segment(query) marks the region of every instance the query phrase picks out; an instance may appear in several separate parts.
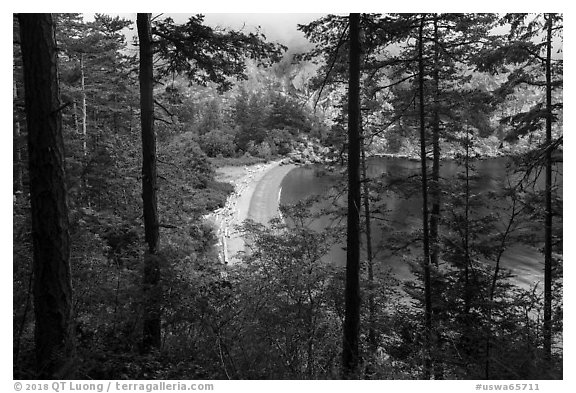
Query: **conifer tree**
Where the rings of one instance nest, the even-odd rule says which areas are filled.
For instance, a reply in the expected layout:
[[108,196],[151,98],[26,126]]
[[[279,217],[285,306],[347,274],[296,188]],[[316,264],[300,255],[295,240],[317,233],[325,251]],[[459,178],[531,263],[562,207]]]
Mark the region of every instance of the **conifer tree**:
[[137,20],[140,54],[140,88],[142,147],[143,160],[142,165],[142,192],[144,215],[145,239],[147,246],[147,250],[144,261],[144,279],[145,305],[143,339],[143,349],[159,348],[161,343],[161,326],[160,303],[161,293],[159,288],[160,280],[160,260],[158,256],[159,238],[159,225],[157,207],[156,138],[154,129],[153,68],[153,57],[151,33],[151,15],[138,13]]
[[70,254],[68,212],[65,182],[65,169],[62,132],[62,121],[57,68],[57,51],[53,20],[51,14],[18,14],[23,63],[29,159],[30,189],[34,258],[34,289],[35,335],[37,375],[40,379],[55,379],[72,378],[75,369],[72,309],[72,291],[69,258]]
[[361,52],[360,45],[360,14],[350,14],[350,47],[349,70],[348,107],[348,199],[347,222],[347,250],[344,329],[343,348],[343,378],[354,378],[359,370],[360,359],[359,344],[360,322],[360,218],[361,204],[360,193],[360,126],[361,122],[360,107],[360,56]]
[[421,15],[418,37],[418,84],[419,106],[420,148],[422,197],[423,243],[423,259],[424,295],[425,317],[425,355],[424,376],[427,380],[431,377],[432,359],[432,339],[433,335],[432,326],[432,306],[430,268],[430,251],[428,211],[428,182],[426,144],[425,97],[425,81],[424,46],[424,28],[426,15]]
[[[495,42],[493,47],[485,50],[477,62],[479,70],[495,73],[503,71],[508,73],[507,79],[495,92],[495,98],[500,102],[520,89],[528,87],[544,90],[544,99],[533,103],[528,110],[515,113],[500,120],[502,124],[508,126],[507,140],[513,142],[522,137],[534,135],[543,130],[540,146],[526,155],[527,161],[522,166],[526,173],[521,179],[533,183],[531,175],[538,172],[535,168],[544,168],[544,240],[544,287],[543,296],[544,300],[542,333],[544,358],[550,367],[552,355],[552,321],[553,317],[552,306],[554,294],[552,293],[554,268],[553,250],[557,242],[553,233],[553,217],[558,214],[553,208],[556,188],[553,184],[553,167],[556,161],[554,154],[561,145],[563,139],[561,129],[553,130],[563,106],[561,98],[556,92],[562,89],[563,83],[562,75],[563,67],[562,55],[553,56],[554,41],[555,37],[562,37],[562,14],[508,14],[502,19],[502,23],[510,24],[511,30],[507,42],[501,39]],[[541,37],[539,43],[534,39]],[[513,66],[512,72],[507,68]]]
[[[170,17],[152,24],[151,14],[138,14],[137,23],[140,52],[140,86],[143,159],[142,173],[145,233],[145,238],[148,248],[144,266],[144,289],[147,295],[144,323],[143,350],[161,346],[160,285],[161,267],[159,255],[159,222],[157,208],[156,138],[154,128],[154,107],[155,101],[153,95],[154,82],[153,53],[161,59],[156,74],[160,77],[185,74],[190,81],[202,84],[215,82],[223,92],[233,86],[230,77],[245,78],[245,58],[248,56],[266,64],[279,59],[279,55],[285,47],[264,41],[264,36],[258,33],[245,34],[234,31],[219,31],[203,24],[203,17],[199,15],[190,18],[188,22],[182,25],[176,25]],[[153,34],[156,38],[152,41]]]

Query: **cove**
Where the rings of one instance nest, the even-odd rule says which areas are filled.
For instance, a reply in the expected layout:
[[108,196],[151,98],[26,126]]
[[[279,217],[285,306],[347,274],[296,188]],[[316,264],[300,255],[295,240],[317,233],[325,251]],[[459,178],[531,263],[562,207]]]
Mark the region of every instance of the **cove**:
[[[402,280],[414,278],[409,265],[402,257],[387,250],[387,241],[392,231],[416,230],[422,226],[421,209],[421,191],[415,186],[413,194],[403,195],[389,191],[375,196],[381,206],[385,206],[385,212],[381,213],[386,225],[373,225],[373,244],[378,248],[376,262],[383,264],[398,278]],[[319,202],[313,207],[313,212],[319,213],[332,205],[335,199],[341,207],[345,206],[346,194],[343,189],[346,179],[339,171],[341,167],[332,172],[320,165],[293,168],[284,178],[281,184],[280,204],[293,204],[312,196],[319,196]],[[526,288],[532,286],[543,279],[543,254],[535,247],[527,244],[517,243],[508,247],[501,261],[501,267],[509,271],[515,276],[513,280],[516,284]],[[510,159],[503,157],[489,159],[473,160],[474,176],[471,182],[471,194],[476,194],[502,191],[508,184],[517,181],[520,175],[512,173],[509,169]],[[403,179],[409,179],[417,185],[420,168],[420,162],[406,159],[381,157],[372,157],[367,162],[367,176],[374,181],[382,182],[384,191]],[[441,162],[441,182],[446,187],[450,185],[457,187],[464,182],[461,178],[465,168],[452,159]],[[310,222],[310,228],[319,231],[340,224],[345,224],[345,218],[336,218],[326,215],[321,215]],[[345,238],[340,243],[333,246],[325,258],[330,263],[344,266],[346,261]],[[554,169],[555,178],[553,182],[559,186],[559,196],[562,192],[562,164],[557,164]],[[501,208],[505,210],[505,201],[495,199],[492,206],[485,206],[480,209]],[[421,255],[421,246],[417,244],[408,251],[414,257]],[[544,178],[542,174],[536,181],[536,189],[544,189]],[[443,204],[441,214],[450,214],[450,207]],[[554,225],[561,225],[556,217]]]

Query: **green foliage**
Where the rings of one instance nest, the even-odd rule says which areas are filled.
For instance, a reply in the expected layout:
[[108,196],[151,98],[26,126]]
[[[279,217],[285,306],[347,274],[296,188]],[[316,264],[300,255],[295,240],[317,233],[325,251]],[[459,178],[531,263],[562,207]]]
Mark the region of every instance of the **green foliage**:
[[217,129],[212,129],[212,130],[201,136],[199,142],[201,149],[210,157],[222,156],[227,157],[233,156],[235,152],[234,135],[232,131],[228,132]]
[[200,147],[210,158],[241,156],[248,152],[251,156],[267,159],[275,156],[288,154],[293,149],[293,140],[303,134],[322,131],[322,126],[309,110],[296,90],[283,86],[289,83],[274,76],[270,70],[261,69],[251,62],[247,62],[248,80],[226,93],[219,93],[216,84],[207,84],[207,86],[187,86],[187,82],[182,76],[173,78],[169,86],[157,95],[159,112],[163,121],[157,124],[159,142],[169,142],[180,134],[191,132],[196,135]]
[[175,137],[170,144],[160,147],[158,152],[159,170],[159,187],[164,192],[159,192],[159,208],[167,224],[172,225],[182,222],[187,222],[191,216],[197,219],[201,216],[220,207],[224,206],[227,197],[232,191],[231,186],[220,183],[214,181],[215,172],[210,162],[198,143],[196,135],[191,132],[186,132]]
[[213,131],[216,131],[223,128],[224,124],[223,123],[221,107],[219,102],[216,98],[207,102],[202,110],[200,114],[200,118],[196,125],[198,135],[202,136]]
[[238,127],[235,142],[239,150],[248,151],[248,146],[251,141],[253,145],[261,144],[266,137],[265,121],[267,114],[267,103],[264,96],[258,93],[254,93],[250,94],[243,90],[240,90],[240,94],[236,98],[234,109],[234,120]]
[[301,105],[297,101],[290,97],[285,95],[275,93],[270,99],[270,106],[265,123],[266,127],[270,129],[272,128],[288,130],[292,135],[303,133],[308,133],[310,130],[310,121],[307,115],[303,110]]
[[396,127],[387,131],[385,135],[387,146],[387,151],[391,153],[399,153],[403,146],[405,140],[408,135],[407,134],[406,130],[401,127]]
[[251,251],[244,256],[243,261],[246,265],[242,273],[245,277],[241,291],[245,301],[243,308],[250,317],[252,329],[245,331],[252,340],[251,354],[259,359],[253,368],[257,373],[251,377],[300,378],[317,378],[337,371],[338,363],[334,361],[339,352],[333,343],[339,341],[339,316],[333,299],[341,297],[339,288],[341,283],[337,278],[337,271],[321,259],[328,252],[331,242],[327,235],[307,228],[308,215],[302,205],[283,209],[284,217],[295,225],[290,227],[279,221],[271,222],[271,229],[255,223],[246,223],[244,229],[248,235]]
[[272,150],[269,143],[267,141],[263,141],[257,148],[256,154],[261,157],[267,159],[267,160],[271,158],[272,154]]
[[228,90],[232,85],[229,78],[246,79],[245,57],[249,57],[257,60],[263,64],[269,64],[278,60],[281,53],[286,48],[281,45],[265,42],[265,36],[259,32],[246,34],[238,31],[229,31],[208,26],[203,24],[204,15],[194,15],[184,24],[178,25],[170,18],[155,21],[153,28],[153,34],[157,37],[155,41],[158,56],[166,62],[160,66],[159,75],[164,77],[176,74],[186,74],[189,80],[199,84],[217,83],[221,91]]
[[[549,18],[552,25],[552,37],[561,36],[563,28],[563,19],[561,14],[506,14],[500,22],[510,24],[511,28],[506,43],[501,37],[485,49],[484,53],[478,57],[477,64],[479,70],[493,73],[507,73],[507,80],[494,91],[495,101],[500,102],[511,96],[517,96],[516,100],[524,101],[521,109],[502,116],[500,122],[507,126],[508,132],[505,139],[515,142],[523,136],[542,133],[544,129],[544,123],[549,115],[546,108],[545,98],[546,78],[544,65],[546,61],[546,40],[543,38]],[[562,74],[563,70],[563,61],[561,56],[553,56],[550,60],[551,75],[550,86],[554,101],[552,105],[551,122],[556,123],[563,107],[561,94],[563,82]],[[555,41],[552,48],[560,54],[561,49],[555,49],[558,45]],[[534,90],[538,93],[530,97],[530,93]]]
[[291,151],[293,139],[299,135],[311,132],[311,117],[296,98],[273,92],[267,95],[256,92],[251,92],[241,87],[234,100],[233,115],[234,122],[237,126],[235,137],[235,143],[239,150],[268,159],[272,155],[284,155]]
[[[106,123],[113,123],[112,129],[117,132],[132,120],[131,108],[137,107],[135,90],[136,76],[130,71],[135,65],[134,60],[125,54],[126,40],[122,31],[133,23],[122,18],[96,14],[93,22],[83,22],[81,14],[57,14],[57,40],[62,49],[59,56],[63,101],[74,103],[64,111],[64,122],[74,126],[77,132],[82,115],[82,98],[86,98],[88,123],[88,130],[96,143],[98,130],[104,127]],[[84,75],[84,88],[81,80]]]
[[292,151],[292,146],[294,139],[293,134],[289,130],[285,129],[279,129],[273,128],[269,133],[267,141],[272,149],[272,153],[277,155],[284,156]]

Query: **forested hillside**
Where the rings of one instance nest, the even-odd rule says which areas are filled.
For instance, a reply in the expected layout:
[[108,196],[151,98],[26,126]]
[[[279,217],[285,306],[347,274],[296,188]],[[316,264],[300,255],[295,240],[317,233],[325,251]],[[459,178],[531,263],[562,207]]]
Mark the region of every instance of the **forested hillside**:
[[[180,24],[165,15],[139,14],[133,21],[104,14],[14,14],[13,26],[13,375],[22,379],[563,379],[563,342],[562,152],[563,148],[563,20],[561,14],[431,14],[331,14],[299,27],[311,44],[306,50],[270,41],[257,29],[236,30],[209,26],[199,14]],[[312,169],[327,191],[279,208],[281,214],[267,224],[246,220],[240,229],[246,246],[233,263],[227,263],[225,237],[209,217],[214,211],[235,214],[237,187],[220,179],[233,166],[250,169],[267,162],[291,163]],[[375,170],[375,157],[411,163],[411,170]],[[539,270],[533,278],[512,267],[511,262]],[[344,265],[335,262],[334,249],[346,254]],[[487,177],[486,167],[499,170],[498,181]],[[409,212],[398,208],[401,204],[413,206]]]

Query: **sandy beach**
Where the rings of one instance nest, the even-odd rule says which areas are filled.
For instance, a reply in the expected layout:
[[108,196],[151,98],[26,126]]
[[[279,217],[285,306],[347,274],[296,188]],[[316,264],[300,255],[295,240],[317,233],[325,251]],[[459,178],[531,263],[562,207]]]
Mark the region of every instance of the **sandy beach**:
[[280,165],[280,161],[274,161],[269,163],[237,167],[221,167],[216,170],[216,180],[228,182],[234,185],[235,190],[228,198],[224,207],[215,211],[206,217],[215,224],[220,247],[222,260],[226,263],[233,263],[237,261],[236,254],[244,249],[244,239],[235,227],[248,218],[260,223],[265,224],[278,214],[279,196],[282,179],[289,172],[297,166],[293,164]]

